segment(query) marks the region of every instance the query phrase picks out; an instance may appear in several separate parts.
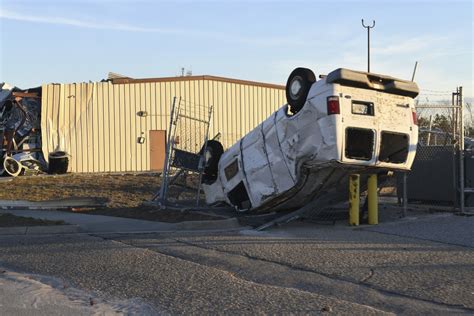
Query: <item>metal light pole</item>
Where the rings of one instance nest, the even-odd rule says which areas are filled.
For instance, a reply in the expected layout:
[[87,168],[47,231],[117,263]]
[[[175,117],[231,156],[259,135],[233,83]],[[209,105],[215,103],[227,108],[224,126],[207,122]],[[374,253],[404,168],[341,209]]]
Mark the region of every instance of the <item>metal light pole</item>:
[[459,130],[459,163],[460,185],[460,212],[464,215],[465,207],[465,192],[464,161],[464,129],[463,110],[464,112],[463,106],[463,102],[462,87],[460,87],[456,90],[458,90],[457,100],[457,104],[459,107],[458,112],[459,110],[459,124],[458,122]]
[[368,38],[367,42],[367,46],[368,70],[369,74],[370,72],[370,29],[374,28],[375,24],[375,20],[373,20],[373,22],[372,26],[366,26],[364,23],[364,19],[362,19],[362,26],[367,29],[367,38]]

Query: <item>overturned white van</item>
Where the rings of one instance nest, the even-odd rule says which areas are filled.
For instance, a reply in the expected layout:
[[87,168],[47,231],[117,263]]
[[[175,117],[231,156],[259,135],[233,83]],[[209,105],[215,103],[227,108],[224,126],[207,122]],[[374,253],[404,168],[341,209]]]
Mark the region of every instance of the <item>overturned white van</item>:
[[208,176],[203,186],[207,203],[226,202],[241,211],[277,211],[300,207],[322,195],[338,193],[342,196],[347,196],[347,176],[351,173],[375,173],[390,170],[409,170],[414,160],[418,138],[418,129],[413,99],[420,93],[416,83],[378,74],[338,69],[317,81],[312,71],[305,68],[297,68],[289,76],[286,89],[288,103],[281,108],[221,155],[213,156],[213,143],[209,147],[208,160],[215,170],[207,169]]

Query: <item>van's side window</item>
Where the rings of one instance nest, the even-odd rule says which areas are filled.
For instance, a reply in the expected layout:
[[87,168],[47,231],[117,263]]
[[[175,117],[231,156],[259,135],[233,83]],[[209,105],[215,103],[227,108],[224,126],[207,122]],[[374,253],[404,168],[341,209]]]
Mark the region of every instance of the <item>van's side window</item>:
[[235,159],[233,162],[226,167],[225,167],[224,171],[226,178],[228,181],[234,177],[238,172],[238,159]]

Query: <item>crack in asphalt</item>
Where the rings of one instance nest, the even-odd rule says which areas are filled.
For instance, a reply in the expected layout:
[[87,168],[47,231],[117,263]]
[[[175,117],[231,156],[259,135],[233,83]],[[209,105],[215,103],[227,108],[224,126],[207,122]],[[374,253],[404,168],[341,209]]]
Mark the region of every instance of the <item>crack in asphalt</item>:
[[361,283],[365,283],[373,277],[375,273],[374,269],[371,268],[369,273],[368,276],[367,276],[361,280],[360,281]]
[[338,277],[334,275],[301,267],[295,266],[281,262],[275,261],[246,254],[245,255],[240,253],[231,251],[227,251],[206,247],[201,245],[186,241],[178,239],[173,239],[179,242],[191,246],[203,249],[210,250],[233,255],[240,256],[253,260],[261,261],[283,266],[297,271],[312,273],[334,280],[344,282],[363,287],[373,290],[383,295],[395,296],[412,300],[424,302],[436,305],[442,307],[447,307],[469,312],[474,312],[474,309],[465,306],[454,304],[449,304],[435,301],[427,299],[414,297],[409,295],[384,289],[367,283],[361,283],[366,281],[371,278],[375,274],[371,274],[368,279],[358,282],[345,278]]
[[369,228],[361,228],[357,230],[387,235],[400,237],[403,238],[407,238],[425,241],[427,241],[440,244],[454,246],[471,249],[474,249],[474,247],[472,246],[456,243],[446,242],[438,240],[420,237],[415,236],[405,235],[393,233],[377,231],[378,230],[373,230]]
[[[227,251],[208,247],[188,241],[177,238],[169,238],[175,242],[201,249],[223,253],[228,255],[239,256],[251,260],[264,262],[281,266],[297,271],[311,273],[336,281],[347,283],[365,288],[367,290],[372,290],[386,297],[392,296],[396,298],[407,299],[416,302],[420,302],[434,305],[438,307],[454,309],[454,312],[467,312],[472,313],[474,310],[468,307],[456,304],[449,304],[432,300],[416,297],[378,287],[365,282],[374,276],[375,272],[372,270],[368,277],[358,282],[349,279],[318,271],[313,270],[306,268],[254,256],[246,253],[244,254],[232,251]],[[122,240],[118,240],[111,237],[105,237],[98,235],[90,235],[102,239],[117,242],[129,246],[142,249],[186,261],[209,268],[209,267],[227,273],[233,277],[241,279],[247,282],[268,286],[273,286],[283,288],[294,289],[299,291],[321,295],[343,301],[377,309],[371,306],[361,304],[332,296],[320,294],[316,292],[307,291],[293,287],[286,287],[278,285],[274,285],[267,283],[260,283],[240,276],[241,272],[232,272],[224,269],[194,261],[186,257],[168,253],[138,245],[132,242],[128,243]]]
[[[254,284],[259,286],[263,286],[275,288],[288,289],[300,292],[308,293],[312,295],[323,297],[337,301],[344,302],[355,305],[361,306],[384,314],[393,315],[392,312],[382,310],[373,306],[363,304],[343,299],[336,297],[305,290],[293,287],[287,287],[273,284],[258,282],[240,276],[240,273],[227,270],[213,266],[208,265],[193,261],[183,256],[175,255],[168,253],[164,253],[155,249],[151,249],[146,247],[142,247],[138,245],[131,243],[124,242],[124,241],[91,234],[92,237],[96,237],[101,239],[105,241],[109,241],[118,243],[126,246],[143,250],[149,252],[153,253],[157,253],[164,256],[181,260],[195,264],[202,267],[214,269],[223,273],[227,275],[232,278],[237,279],[250,284]],[[178,243],[182,243],[179,239],[170,238]],[[204,248],[208,250],[214,250],[210,249]]]

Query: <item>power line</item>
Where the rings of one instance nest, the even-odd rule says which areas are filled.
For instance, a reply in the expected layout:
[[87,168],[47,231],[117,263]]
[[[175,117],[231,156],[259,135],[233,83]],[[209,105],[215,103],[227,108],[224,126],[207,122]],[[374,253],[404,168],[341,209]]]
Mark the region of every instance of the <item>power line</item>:
[[418,95],[421,96],[449,96],[450,98],[451,94],[445,93],[422,93]]
[[434,92],[437,93],[451,93],[454,91],[450,90],[441,90],[425,89],[420,89],[420,91]]

